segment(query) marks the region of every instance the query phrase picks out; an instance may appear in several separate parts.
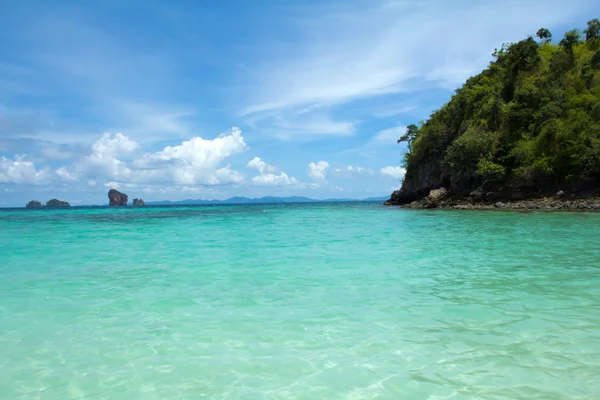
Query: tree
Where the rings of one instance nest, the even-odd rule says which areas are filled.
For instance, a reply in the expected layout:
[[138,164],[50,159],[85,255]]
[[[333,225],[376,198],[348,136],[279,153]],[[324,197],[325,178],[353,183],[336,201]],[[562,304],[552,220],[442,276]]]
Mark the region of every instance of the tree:
[[596,39],[600,37],[600,20],[596,19],[593,19],[587,22],[588,28],[584,30],[586,38],[586,41],[590,41]]
[[418,133],[418,128],[416,125],[412,124],[407,127],[406,132],[405,134],[398,139],[397,143],[406,142],[407,142],[408,148],[410,153],[412,150],[412,142],[417,135]]
[[564,38],[560,41],[559,45],[565,48],[569,53],[573,53],[573,47],[579,43],[580,39],[580,33],[578,29],[574,29],[565,33]]
[[592,57],[591,61],[591,65],[594,69],[599,70],[600,70],[600,50],[598,50]]
[[546,42],[550,42],[552,38],[552,34],[551,33],[548,29],[544,28],[541,28],[537,31],[536,36],[539,38],[545,41]]

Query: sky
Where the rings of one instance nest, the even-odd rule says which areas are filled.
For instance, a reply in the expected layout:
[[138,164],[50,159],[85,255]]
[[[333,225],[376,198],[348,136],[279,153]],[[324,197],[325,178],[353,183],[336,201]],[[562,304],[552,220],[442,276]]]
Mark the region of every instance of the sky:
[[146,200],[223,199],[233,196],[306,196],[319,199],[385,196],[400,187],[404,172],[401,162],[405,146],[395,143],[407,125],[425,120],[442,106],[465,80],[488,66],[495,48],[534,35],[538,28],[547,27],[558,40],[570,28],[585,28],[586,21],[600,15],[600,3],[585,0],[531,1],[336,0],[174,1],[75,1],[5,0],[0,6],[0,207],[24,206],[27,201],[57,198],[76,204],[106,204],[109,187]]

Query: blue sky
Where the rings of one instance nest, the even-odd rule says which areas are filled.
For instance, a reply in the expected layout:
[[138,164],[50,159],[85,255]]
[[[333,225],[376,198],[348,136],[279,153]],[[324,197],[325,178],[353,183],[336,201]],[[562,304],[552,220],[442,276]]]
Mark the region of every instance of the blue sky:
[[559,39],[568,28],[584,28],[586,21],[599,15],[600,5],[591,1],[297,1],[87,1],[4,1],[0,18],[0,206],[21,206],[31,199],[46,200],[55,197],[77,204],[106,204],[109,186],[146,200],[198,198],[226,198],[231,196],[300,195],[316,198],[384,196],[399,187],[403,173],[400,162],[404,148],[395,141],[406,125],[423,121],[446,101],[465,79],[486,67],[496,46],[534,34],[540,26],[547,27]]

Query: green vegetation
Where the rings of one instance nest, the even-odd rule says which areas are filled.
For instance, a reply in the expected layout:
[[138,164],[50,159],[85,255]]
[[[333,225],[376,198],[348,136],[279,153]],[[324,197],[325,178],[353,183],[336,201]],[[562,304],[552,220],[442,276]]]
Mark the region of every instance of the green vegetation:
[[[487,69],[467,81],[440,110],[436,111],[421,126],[411,125],[398,142],[408,142],[408,151],[405,156],[406,177],[405,186],[415,191],[439,184],[460,194],[484,185],[499,187],[516,187],[542,191],[589,181],[600,182],[600,20],[590,20],[583,36],[577,29],[567,32],[558,44],[551,42],[552,34],[544,27],[537,32],[538,42],[531,37],[517,43],[505,44],[493,53],[494,59]],[[418,184],[414,181],[431,182]]]
[[46,207],[70,207],[70,205],[68,202],[59,200],[57,199],[52,199],[46,202]]

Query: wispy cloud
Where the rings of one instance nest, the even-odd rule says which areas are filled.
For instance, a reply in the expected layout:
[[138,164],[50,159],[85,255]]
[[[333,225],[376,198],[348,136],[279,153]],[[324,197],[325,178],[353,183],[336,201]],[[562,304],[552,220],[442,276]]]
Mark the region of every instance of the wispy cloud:
[[252,115],[280,110],[290,110],[318,105],[323,108],[346,103],[354,100],[386,94],[413,91],[419,87],[419,83],[445,88],[455,88],[468,76],[483,69],[491,58],[491,53],[498,43],[520,39],[541,24],[551,26],[560,22],[567,16],[583,12],[570,4],[556,1],[541,7],[537,2],[453,2],[431,1],[419,2],[383,2],[339,3],[335,6],[328,4],[321,7],[310,4],[313,11],[307,19],[294,19],[294,25],[301,40],[291,43],[257,72],[252,83],[252,94],[240,113]]
[[398,138],[406,132],[406,126],[401,125],[398,126],[379,131],[374,137],[373,140],[377,142],[384,142],[389,144],[396,143]]
[[406,169],[402,167],[398,166],[389,166],[382,168],[380,171],[381,174],[397,179],[399,179],[403,178],[406,172]]

